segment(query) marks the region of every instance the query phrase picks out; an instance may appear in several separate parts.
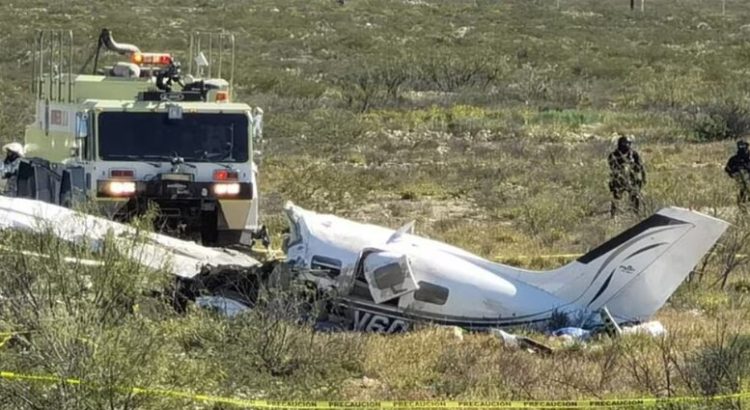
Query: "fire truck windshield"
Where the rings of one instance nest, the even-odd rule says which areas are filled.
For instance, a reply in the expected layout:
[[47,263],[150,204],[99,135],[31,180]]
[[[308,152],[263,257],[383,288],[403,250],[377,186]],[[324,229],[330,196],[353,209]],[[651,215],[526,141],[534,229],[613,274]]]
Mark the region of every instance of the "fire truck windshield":
[[169,119],[167,113],[117,112],[101,112],[98,121],[98,145],[99,157],[103,160],[133,160],[151,158],[158,156],[169,157],[177,155],[191,162],[247,162],[249,158],[248,117],[243,114],[184,113],[181,119]]

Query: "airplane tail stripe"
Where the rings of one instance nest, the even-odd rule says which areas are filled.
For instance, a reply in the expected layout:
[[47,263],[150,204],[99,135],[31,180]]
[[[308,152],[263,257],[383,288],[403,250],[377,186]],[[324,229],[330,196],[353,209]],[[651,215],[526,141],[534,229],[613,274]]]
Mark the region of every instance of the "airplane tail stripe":
[[[612,260],[616,259],[619,255],[627,250],[632,244],[636,243],[646,237],[649,236],[672,229],[675,227],[665,227],[667,228],[655,229],[636,236],[631,236],[627,242],[624,240],[620,242],[620,249],[612,253],[602,264],[590,282],[589,287],[593,285],[602,273],[609,265]],[[588,253],[598,253],[597,249]],[[578,260],[579,262],[589,254],[587,254]],[[613,239],[612,241],[616,240],[619,236]],[[620,235],[621,236],[625,235],[627,232]],[[635,253],[630,255],[632,256],[636,254]],[[606,242],[605,244],[601,246],[606,246]]]
[[603,284],[592,299],[587,305],[587,307],[591,305],[600,295],[606,290],[609,285],[611,280],[614,275],[616,269],[612,269],[612,271]]
[[624,261],[626,261],[635,256],[639,254],[658,247],[669,244],[667,243],[669,242],[663,242],[655,244],[649,245],[631,254],[624,259]]
[[650,229],[660,227],[672,225],[677,225],[688,224],[686,222],[657,213],[639,223],[606,242],[593,250],[578,258],[577,261],[584,264],[587,264],[593,261],[624,244],[633,240],[637,237]]

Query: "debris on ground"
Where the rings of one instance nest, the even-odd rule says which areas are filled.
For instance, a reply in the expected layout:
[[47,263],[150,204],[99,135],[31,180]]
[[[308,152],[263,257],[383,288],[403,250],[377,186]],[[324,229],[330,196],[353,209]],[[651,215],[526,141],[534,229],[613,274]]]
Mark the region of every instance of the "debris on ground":
[[[658,321],[652,321],[624,326],[617,325],[612,319],[607,308],[603,307],[598,312],[602,324],[588,328],[569,326],[556,329],[547,332],[549,342],[565,347],[577,344],[586,344],[592,342],[595,336],[604,335],[610,338],[618,338],[624,335],[634,335],[639,334],[654,337],[661,337],[666,335],[666,328]],[[506,347],[518,349],[526,349],[532,352],[552,353],[554,349],[531,338],[510,333],[501,329],[491,329],[490,334],[502,340]]]
[[622,328],[622,334],[643,334],[648,335],[653,337],[657,337],[666,336],[667,333],[665,327],[658,321],[650,321],[637,325],[625,327]]
[[506,347],[525,349],[533,353],[552,354],[553,349],[528,337],[516,335],[507,332],[497,328],[490,330],[490,333],[498,337],[502,340]]

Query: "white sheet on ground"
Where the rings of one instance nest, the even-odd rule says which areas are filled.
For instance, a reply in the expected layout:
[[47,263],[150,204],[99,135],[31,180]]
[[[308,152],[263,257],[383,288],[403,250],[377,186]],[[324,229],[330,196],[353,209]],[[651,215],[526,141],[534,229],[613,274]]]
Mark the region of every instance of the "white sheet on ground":
[[667,334],[665,327],[658,321],[650,321],[637,325],[625,327],[622,328],[622,334],[644,334],[649,335],[655,337],[663,336]]

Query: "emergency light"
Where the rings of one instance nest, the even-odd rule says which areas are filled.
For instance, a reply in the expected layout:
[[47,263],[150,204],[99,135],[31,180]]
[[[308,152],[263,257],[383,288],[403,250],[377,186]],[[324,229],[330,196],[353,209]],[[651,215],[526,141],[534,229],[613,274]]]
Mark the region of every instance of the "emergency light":
[[158,65],[165,66],[171,64],[173,61],[171,55],[167,53],[133,53],[131,56],[131,62],[138,65]]

